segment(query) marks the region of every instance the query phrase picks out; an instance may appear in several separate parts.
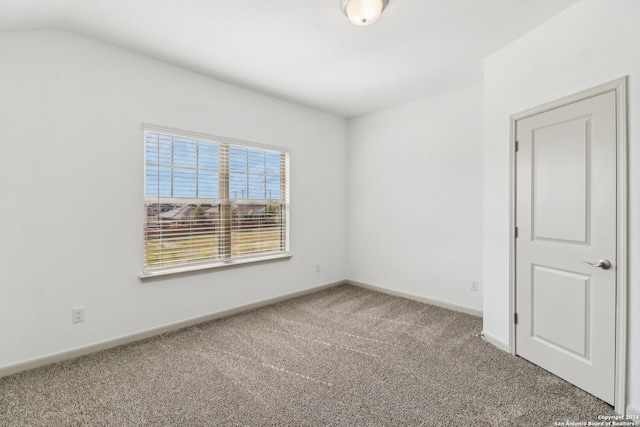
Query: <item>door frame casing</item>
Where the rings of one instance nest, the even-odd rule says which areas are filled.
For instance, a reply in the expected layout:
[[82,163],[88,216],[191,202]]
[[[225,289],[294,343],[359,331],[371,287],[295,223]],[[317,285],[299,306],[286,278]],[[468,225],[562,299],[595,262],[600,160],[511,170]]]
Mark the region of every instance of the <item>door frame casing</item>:
[[628,224],[628,178],[627,151],[628,147],[627,136],[627,103],[626,76],[612,81],[524,111],[511,116],[510,131],[510,168],[509,271],[510,280],[509,289],[510,294],[509,323],[509,352],[516,356],[516,330],[514,320],[516,309],[516,244],[515,239],[516,203],[516,124],[519,120],[611,91],[616,93],[616,207],[617,211],[616,222],[616,333],[615,383],[614,410],[623,416],[626,412],[627,332],[628,312],[627,308],[628,280],[628,261],[627,256],[628,240],[627,236]]

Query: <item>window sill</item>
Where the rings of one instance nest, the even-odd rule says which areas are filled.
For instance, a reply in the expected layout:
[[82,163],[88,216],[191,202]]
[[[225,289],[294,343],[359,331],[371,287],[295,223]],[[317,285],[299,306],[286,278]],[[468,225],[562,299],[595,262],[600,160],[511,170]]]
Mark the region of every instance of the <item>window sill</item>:
[[288,252],[278,254],[226,260],[214,263],[210,263],[172,268],[161,269],[153,271],[145,272],[139,275],[140,280],[157,278],[207,270],[222,269],[236,267],[241,265],[263,263],[278,260],[287,260],[293,257],[293,254]]

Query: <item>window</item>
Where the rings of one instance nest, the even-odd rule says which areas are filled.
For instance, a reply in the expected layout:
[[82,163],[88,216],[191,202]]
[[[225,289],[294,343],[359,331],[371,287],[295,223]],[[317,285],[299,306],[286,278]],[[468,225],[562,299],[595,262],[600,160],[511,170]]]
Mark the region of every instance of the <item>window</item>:
[[289,156],[286,150],[217,137],[209,137],[145,126],[144,138],[145,152],[144,216],[145,274],[199,268],[285,256],[289,252],[288,214],[289,210],[288,171]]

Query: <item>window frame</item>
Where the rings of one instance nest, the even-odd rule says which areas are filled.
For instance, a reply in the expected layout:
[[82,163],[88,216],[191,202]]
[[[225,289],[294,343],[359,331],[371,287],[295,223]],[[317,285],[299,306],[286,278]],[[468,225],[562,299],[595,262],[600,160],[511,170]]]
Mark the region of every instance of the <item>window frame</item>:
[[[290,259],[293,255],[290,250],[290,149],[284,147],[252,142],[243,140],[171,128],[144,123],[142,127],[143,171],[143,233],[143,272],[139,275],[140,279],[212,269],[265,262],[281,259]],[[149,197],[157,198],[159,203],[171,199],[178,201],[190,200],[194,201],[201,200],[209,201],[213,199],[194,197],[190,198],[161,196],[159,188],[156,196],[147,196],[147,132],[169,135],[173,137],[193,139],[218,144],[218,181],[226,181],[226,189],[227,197],[220,193],[216,200],[220,201],[220,206],[231,206],[243,204],[251,204],[251,200],[256,200],[256,204],[269,200],[278,200],[283,209],[279,216],[283,224],[277,228],[281,234],[280,241],[281,251],[259,253],[241,256],[232,256],[233,247],[229,244],[228,251],[221,258],[200,262],[184,262],[180,264],[161,267],[149,267],[146,260],[148,239],[147,218],[146,208]],[[229,189],[231,174],[229,164],[231,160],[229,153],[230,146],[279,153],[281,157],[281,174],[280,199],[243,199],[231,197]],[[232,227],[218,236],[218,239],[231,239]],[[222,161],[223,151],[226,151],[226,162]],[[171,170],[172,176],[171,180],[173,185],[174,165]],[[265,170],[264,176],[272,175]],[[172,147],[176,141],[172,139]],[[247,178],[250,173],[247,169]]]

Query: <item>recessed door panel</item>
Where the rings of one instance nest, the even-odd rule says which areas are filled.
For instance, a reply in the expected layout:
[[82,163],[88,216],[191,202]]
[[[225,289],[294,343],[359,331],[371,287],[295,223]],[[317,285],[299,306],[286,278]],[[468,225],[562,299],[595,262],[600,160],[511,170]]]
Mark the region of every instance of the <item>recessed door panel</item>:
[[[534,239],[548,239],[587,243],[587,234],[589,175],[589,117],[580,117],[563,123],[533,130],[532,140],[533,160],[533,234]],[[564,218],[563,222],[557,219]]]
[[557,350],[563,350],[588,362],[588,343],[590,319],[589,307],[590,301],[589,276],[542,266],[533,266],[532,273],[532,327],[531,336],[539,341],[544,345],[553,346]]

